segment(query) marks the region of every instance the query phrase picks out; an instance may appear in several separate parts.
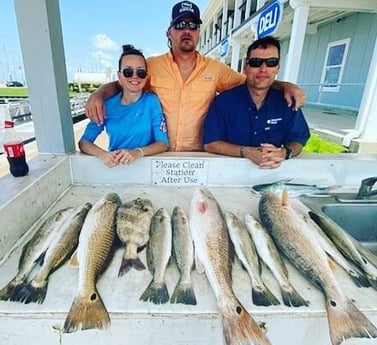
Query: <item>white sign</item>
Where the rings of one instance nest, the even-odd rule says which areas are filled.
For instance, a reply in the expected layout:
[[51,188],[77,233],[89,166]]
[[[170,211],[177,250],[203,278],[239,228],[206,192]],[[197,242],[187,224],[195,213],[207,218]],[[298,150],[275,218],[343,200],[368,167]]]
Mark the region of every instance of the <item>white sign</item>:
[[169,185],[173,186],[190,185],[207,185],[208,167],[208,160],[199,160],[191,159],[187,160],[181,159],[173,159],[169,160],[163,159],[165,160],[152,160],[152,183],[155,185]]
[[257,31],[258,38],[262,38],[266,36],[271,35],[277,30],[281,20],[282,16],[282,7],[279,1],[275,1],[262,11],[259,17]]

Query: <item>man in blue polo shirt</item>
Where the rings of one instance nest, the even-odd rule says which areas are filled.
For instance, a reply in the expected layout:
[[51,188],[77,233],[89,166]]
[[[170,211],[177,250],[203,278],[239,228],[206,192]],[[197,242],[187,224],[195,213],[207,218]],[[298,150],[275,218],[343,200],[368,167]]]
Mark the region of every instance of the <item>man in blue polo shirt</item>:
[[216,96],[205,118],[203,136],[204,150],[208,152],[238,157],[246,157],[262,168],[276,168],[285,160],[298,155],[310,136],[310,131],[301,109],[295,111],[288,107],[282,91],[271,88],[279,70],[280,44],[278,40],[271,36],[267,36],[252,43],[247,50],[247,59],[244,71],[247,77],[245,84],[235,87]]

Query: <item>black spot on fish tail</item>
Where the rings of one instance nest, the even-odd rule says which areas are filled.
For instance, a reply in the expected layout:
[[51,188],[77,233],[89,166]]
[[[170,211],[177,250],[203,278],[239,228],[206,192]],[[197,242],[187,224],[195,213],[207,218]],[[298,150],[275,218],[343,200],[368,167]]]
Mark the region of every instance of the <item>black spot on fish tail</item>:
[[243,309],[239,306],[237,306],[236,310],[237,314],[241,314],[242,310]]
[[90,296],[90,300],[93,301],[97,299],[97,295],[98,294],[94,293]]
[[337,305],[336,301],[332,300],[328,301],[330,302],[331,306],[336,307]]

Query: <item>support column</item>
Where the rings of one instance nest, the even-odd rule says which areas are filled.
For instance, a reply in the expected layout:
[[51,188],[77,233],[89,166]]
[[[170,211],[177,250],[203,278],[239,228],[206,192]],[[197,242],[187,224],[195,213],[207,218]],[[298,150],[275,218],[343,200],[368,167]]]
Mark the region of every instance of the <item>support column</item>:
[[29,93],[29,97],[39,153],[71,153],[75,151],[73,124],[69,99],[67,78],[58,0],[14,0],[17,18],[19,35]]

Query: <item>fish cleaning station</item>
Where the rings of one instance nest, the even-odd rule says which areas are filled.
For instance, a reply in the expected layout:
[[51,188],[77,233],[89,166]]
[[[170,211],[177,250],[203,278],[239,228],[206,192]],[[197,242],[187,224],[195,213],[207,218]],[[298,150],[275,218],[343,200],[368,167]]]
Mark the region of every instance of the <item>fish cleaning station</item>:
[[[230,318],[237,320],[246,313],[258,324],[259,330],[268,340],[258,343],[265,345],[344,345],[377,344],[377,339],[366,337],[377,331],[377,270],[377,196],[374,189],[377,173],[377,153],[317,154],[302,154],[298,157],[284,162],[278,169],[262,170],[246,158],[234,158],[200,152],[172,152],[141,158],[130,166],[124,165],[109,169],[98,159],[76,151],[69,103],[58,0],[36,1],[14,0],[35,128],[39,154],[28,162],[30,169],[28,175],[17,179],[8,174],[0,179],[0,344],[73,345],[116,345],[120,344],[147,345],[179,344],[186,345],[236,344],[232,325],[227,336],[222,333],[228,316],[223,305],[238,306],[229,310]],[[278,302],[271,305],[256,305],[252,292],[255,286],[236,252],[231,271],[231,283],[207,278],[208,270],[201,274],[199,263],[190,273],[196,304],[172,303],[171,298],[180,278],[180,272],[174,259],[169,255],[164,277],[169,297],[167,301],[159,304],[141,297],[153,279],[157,279],[148,268],[148,245],[137,254],[146,268],[139,270],[133,268],[119,276],[124,250],[123,243],[116,243],[114,250],[99,250],[108,243],[94,238],[83,255],[78,248],[79,266],[73,264],[73,260],[67,260],[47,277],[48,283],[45,297],[36,302],[25,298],[18,301],[11,299],[22,292],[22,288],[6,297],[7,286],[29,260],[34,260],[30,248],[42,247],[48,236],[34,237],[49,218],[67,208],[78,208],[91,203],[81,232],[89,228],[88,216],[95,223],[93,214],[108,206],[107,216],[115,215],[113,207],[139,198],[151,200],[154,212],[163,207],[171,217],[178,205],[197,228],[192,232],[194,243],[201,243],[199,206],[209,205],[214,199],[193,199],[201,187],[204,194],[209,190],[222,210],[211,217],[221,223],[223,214],[232,213],[242,221],[249,214],[262,223],[260,210],[276,230],[284,216],[276,218],[268,203],[261,206],[263,194],[259,185],[281,196],[283,188],[288,193],[288,208],[300,216],[287,220],[294,227],[313,219],[334,221],[362,247],[357,250],[367,259],[371,269],[365,275],[370,286],[357,286],[353,273],[364,275],[363,270],[340,254],[349,265],[339,264],[334,253],[327,258],[331,263],[331,279],[336,280],[337,288],[326,282],[320,289],[322,281],[316,285],[296,267],[295,262],[281,253],[288,271],[288,280],[307,305],[289,306],[284,303],[280,284],[266,264],[262,264],[261,278]],[[352,335],[349,339],[340,339],[333,334],[338,326],[331,325],[331,308],[342,308],[350,303],[367,325],[359,333],[351,329],[341,330],[340,334]],[[106,262],[94,277],[96,289],[78,309],[78,328],[70,327],[75,320],[66,321],[72,305],[86,287],[78,284],[86,279],[91,271],[80,266],[85,262],[90,266],[101,254]],[[221,227],[213,226],[216,250],[197,248],[204,262],[210,250],[209,269],[218,267],[229,268],[227,263],[231,256]],[[80,314],[88,311],[97,316],[88,306],[100,297],[110,320],[103,319],[88,329],[80,329]],[[103,214],[96,226],[105,232],[110,221]],[[40,268],[35,267],[26,274],[31,280]],[[83,257],[97,251],[98,255],[87,261]],[[358,324],[357,320],[350,317],[347,324]],[[324,252],[313,242],[316,251]],[[257,344],[249,339],[244,344]],[[332,295],[341,298],[334,302]],[[298,244],[304,236],[297,236]],[[308,232],[303,225],[302,234]],[[319,269],[320,280],[324,273]],[[220,257],[225,252],[229,257]],[[209,229],[203,225],[203,232]]]

